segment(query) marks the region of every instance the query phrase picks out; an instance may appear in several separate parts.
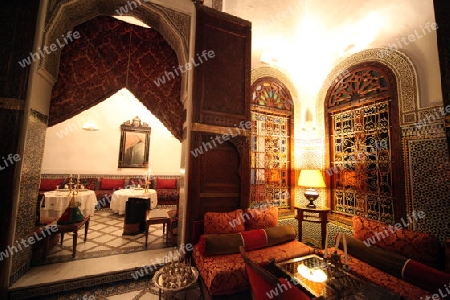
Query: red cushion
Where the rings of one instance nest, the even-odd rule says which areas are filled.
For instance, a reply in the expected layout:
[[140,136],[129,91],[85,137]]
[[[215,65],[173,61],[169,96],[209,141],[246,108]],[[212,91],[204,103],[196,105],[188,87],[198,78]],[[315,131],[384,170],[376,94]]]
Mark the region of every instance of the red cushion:
[[105,190],[121,189],[124,187],[125,179],[111,179],[101,178],[101,185],[100,189]]
[[401,219],[401,222],[397,223],[398,230],[391,225],[372,220],[355,215],[352,219],[352,225],[355,238],[385,250],[392,251],[404,256],[415,260],[437,269],[443,269],[444,261],[444,250],[438,238],[426,233],[411,230],[407,229],[409,224],[409,220]]
[[204,235],[201,235],[197,244],[197,247],[198,251],[202,254],[200,255],[204,255],[205,251],[205,240]]
[[243,231],[239,233],[221,234],[205,234],[200,237],[199,245],[199,249],[204,256],[222,255],[227,254],[239,253],[239,247],[244,246],[245,250],[254,250],[279,244],[288,242],[294,240],[296,236],[296,232],[293,226],[289,225],[283,225],[270,228],[247,231]]
[[265,206],[267,207],[259,208],[246,209],[244,216],[248,219],[246,222],[246,230],[262,229],[270,227],[278,226],[278,208],[274,206],[270,207]]
[[243,211],[240,209],[229,212],[208,212],[204,214],[204,234],[217,234],[238,233],[245,230],[245,226],[243,220]]
[[271,284],[262,277],[247,264],[245,264],[246,271],[249,279],[252,294],[252,298],[260,300],[265,299],[272,299],[267,296],[268,295],[272,294],[271,293],[276,287],[271,285]]
[[438,270],[425,265],[418,262],[414,260],[409,260],[405,265],[403,274],[403,278],[407,281],[413,284],[431,292],[436,293],[439,289],[443,289],[445,284],[450,284],[450,274],[442,272]]
[[64,180],[63,178],[58,178],[60,179],[41,179],[40,186],[39,190],[44,191],[51,191],[56,189],[56,186],[60,187]]
[[244,245],[244,249],[247,251],[258,249],[267,246],[267,236],[264,230],[260,229],[259,230],[243,231],[241,234],[243,241]]
[[159,189],[177,189],[177,179],[167,179],[157,178],[156,181],[156,188]]

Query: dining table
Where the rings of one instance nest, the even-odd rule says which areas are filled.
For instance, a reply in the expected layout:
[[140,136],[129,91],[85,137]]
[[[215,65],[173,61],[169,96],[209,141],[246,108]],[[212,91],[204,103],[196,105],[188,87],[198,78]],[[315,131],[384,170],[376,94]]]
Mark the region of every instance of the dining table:
[[114,212],[120,215],[125,214],[126,203],[129,198],[150,198],[150,209],[156,208],[157,202],[157,195],[156,190],[152,189],[145,190],[144,188],[140,189],[138,188],[136,189],[121,189],[114,191],[111,198],[110,207]]
[[78,193],[73,194],[67,189],[57,189],[57,190],[46,192],[44,193],[45,197],[41,200],[40,207],[40,216],[47,218],[59,218],[64,212],[73,197],[81,212],[84,216],[93,215],[97,204],[97,198],[93,190],[83,189],[78,190]]

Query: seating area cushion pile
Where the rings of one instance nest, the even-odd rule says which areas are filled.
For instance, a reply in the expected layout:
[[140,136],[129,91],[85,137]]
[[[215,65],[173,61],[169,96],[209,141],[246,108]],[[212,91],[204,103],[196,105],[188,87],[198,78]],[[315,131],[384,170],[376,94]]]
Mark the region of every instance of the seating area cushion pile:
[[[443,247],[436,238],[428,234],[405,229],[393,230],[388,225],[355,215],[352,219],[353,229],[353,237],[346,236],[349,266],[352,272],[365,279],[400,295],[405,299],[431,299],[432,295],[437,294],[450,282],[450,274],[443,272],[444,266],[442,259]],[[342,242],[340,242],[338,251],[340,255],[344,255]]]
[[[267,212],[251,213],[247,210],[238,209],[231,212],[222,213],[212,212],[205,213],[203,221],[204,227],[204,235],[194,247],[193,258],[201,276],[202,280],[210,295],[228,295],[248,290],[250,285],[244,262],[240,254],[239,245],[245,245],[236,242],[238,238],[243,237],[247,238],[249,249],[256,248],[247,252],[248,257],[257,264],[267,264],[272,258],[277,262],[313,253],[314,249],[296,240],[295,228],[289,225],[263,228],[259,228],[249,234],[247,227],[249,218],[263,218],[263,220],[254,220],[258,225],[268,221],[268,216],[273,214]],[[224,249],[220,249],[220,238],[235,240],[234,246],[228,246],[222,242],[222,248],[227,248],[227,254],[222,254]],[[260,243],[261,232],[272,236],[270,245]],[[263,208],[272,210],[277,208]],[[211,249],[204,249],[211,246]]]
[[[94,191],[99,202],[99,208],[104,208],[109,206],[113,192],[120,189],[139,186],[144,187],[145,183],[143,176],[122,177],[115,175],[95,175],[83,174],[80,179],[80,183],[86,188]],[[180,176],[174,175],[153,175],[153,178],[150,182],[149,188],[156,190],[158,197],[158,205],[178,205],[179,197],[180,183],[179,185]],[[66,175],[55,175],[43,174],[41,178],[41,182],[39,192],[41,195],[45,192],[55,190],[58,185],[58,188],[63,188],[68,184],[69,180]],[[72,178],[73,183],[76,183],[77,177]]]

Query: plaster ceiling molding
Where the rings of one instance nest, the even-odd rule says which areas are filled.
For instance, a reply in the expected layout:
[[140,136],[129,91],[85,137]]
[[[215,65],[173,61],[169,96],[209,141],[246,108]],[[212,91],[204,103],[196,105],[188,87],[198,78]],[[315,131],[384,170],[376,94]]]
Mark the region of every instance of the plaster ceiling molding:
[[317,123],[321,136],[325,134],[324,109],[326,95],[331,83],[342,74],[346,70],[355,65],[367,62],[378,62],[388,67],[394,74],[396,78],[397,95],[399,106],[399,120],[400,126],[408,126],[417,122],[417,116],[419,97],[417,74],[416,70],[410,58],[400,51],[386,48],[375,48],[362,51],[354,54],[341,62],[330,72],[321,88],[316,101]]
[[[49,3],[47,11],[47,22],[41,47],[55,43],[57,39],[67,35],[75,26],[101,15],[117,15],[116,9],[129,4],[126,0],[68,0],[60,1],[54,0]],[[139,9],[130,10],[129,15],[136,17],[158,31],[167,41],[175,51],[180,64],[184,64],[188,62],[188,49],[191,17],[187,14],[148,2],[144,2]],[[39,72],[53,84],[57,81],[61,48],[58,49],[52,53],[43,57],[40,61],[39,68]],[[183,81],[186,75],[182,73]]]

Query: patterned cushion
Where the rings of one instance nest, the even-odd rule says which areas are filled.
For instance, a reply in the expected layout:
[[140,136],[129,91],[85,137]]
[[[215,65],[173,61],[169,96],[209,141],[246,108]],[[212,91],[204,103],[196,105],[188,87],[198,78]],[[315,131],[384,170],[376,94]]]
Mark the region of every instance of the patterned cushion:
[[[349,256],[349,266],[352,272],[356,275],[361,278],[372,282],[376,284],[402,296],[402,299],[407,300],[415,300],[420,299],[422,295],[425,300],[425,296],[429,294],[429,293],[425,291],[402,279],[396,277],[380,270],[350,255]],[[339,250],[338,249],[338,253],[343,257],[343,251]]]
[[[97,189],[98,182],[98,178],[80,178],[80,184],[84,185],[84,186],[86,189],[95,190]],[[76,178],[72,178],[73,182],[75,183],[77,179]],[[69,179],[67,179],[66,183],[69,182]]]
[[219,255],[239,253],[239,247],[243,246],[246,251],[254,250],[279,244],[294,240],[296,236],[296,231],[294,227],[290,225],[283,225],[264,229],[260,229],[247,231],[243,231],[239,233],[223,234],[205,234],[200,237],[199,246],[204,256]]
[[177,189],[156,189],[158,202],[159,205],[174,205],[178,204],[179,198],[179,190]]
[[262,229],[270,227],[278,226],[278,208],[273,206],[274,207],[262,208],[258,208],[246,209],[246,213],[244,216],[248,218],[246,221],[246,230]]
[[[145,183],[145,178],[141,177],[136,177],[138,178],[130,178],[129,180],[129,184],[130,186],[137,187],[139,184],[142,187],[144,187]],[[150,180],[150,184],[149,188],[153,189],[152,185],[151,187],[151,182]]]
[[[380,248],[376,247],[368,247],[360,240],[346,235],[346,238],[348,250],[348,254],[349,254],[381,270],[402,279],[402,274],[404,267],[409,259],[401,255],[391,251],[384,250]],[[339,242],[339,248],[342,249],[343,247],[341,239]]]
[[429,234],[405,229],[395,230],[395,227],[382,223],[358,216],[352,217],[353,227],[353,231],[354,237],[360,240],[386,250],[392,251],[425,264],[432,267],[442,270],[444,269],[444,250],[438,239]]
[[208,212],[204,214],[204,233],[207,234],[236,233],[238,233],[245,230],[245,226],[243,220],[243,212],[240,208],[236,210],[231,212],[226,213]]
[[[193,257],[200,274],[211,295],[223,295],[232,294],[249,289],[249,283],[245,268],[244,261],[239,254],[234,254],[214,256],[205,257],[200,253],[198,244],[194,246]],[[315,249],[295,240],[280,245],[246,252],[248,257],[255,262],[259,264],[267,263],[271,257],[277,262],[313,253]]]

